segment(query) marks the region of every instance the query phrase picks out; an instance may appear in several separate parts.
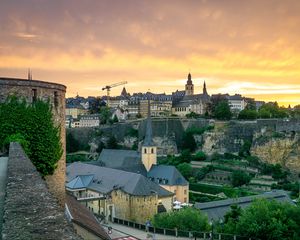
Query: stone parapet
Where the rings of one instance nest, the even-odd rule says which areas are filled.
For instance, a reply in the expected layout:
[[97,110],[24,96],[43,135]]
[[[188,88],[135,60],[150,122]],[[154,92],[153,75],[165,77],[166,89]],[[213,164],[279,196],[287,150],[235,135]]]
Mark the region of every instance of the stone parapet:
[[7,180],[6,195],[4,207],[4,219],[2,235],[3,240],[18,239],[22,239],[26,240],[31,239],[52,239],[56,239],[77,240],[82,239],[76,235],[75,231],[65,218],[64,211],[60,206],[55,198],[50,193],[45,182],[24,152],[21,146],[17,143],[11,143],[10,146],[8,163]]

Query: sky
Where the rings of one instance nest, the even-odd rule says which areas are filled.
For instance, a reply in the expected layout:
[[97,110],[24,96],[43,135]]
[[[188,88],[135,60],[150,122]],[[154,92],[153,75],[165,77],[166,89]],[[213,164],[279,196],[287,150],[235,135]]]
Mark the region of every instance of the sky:
[[[32,69],[34,79],[60,83],[67,86],[67,96],[101,96],[106,94],[101,87],[118,82],[127,81],[126,88],[128,92],[143,92],[170,93],[177,90],[183,90],[189,72],[191,72],[196,93],[201,93],[203,83],[205,79],[209,94],[224,93],[234,94],[239,93],[245,96],[267,101],[278,101],[280,105],[295,105],[300,103],[300,0],[294,0],[147,0],[21,0],[0,0],[0,77],[27,78],[28,67]],[[112,88],[111,95],[119,95],[123,86]]]

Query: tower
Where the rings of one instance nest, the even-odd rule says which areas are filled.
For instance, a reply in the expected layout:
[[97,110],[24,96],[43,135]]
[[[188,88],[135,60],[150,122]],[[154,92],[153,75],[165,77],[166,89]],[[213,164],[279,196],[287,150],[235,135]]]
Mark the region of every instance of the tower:
[[188,75],[188,79],[186,84],[185,87],[185,95],[194,95],[194,86],[192,82],[191,76],[190,72]]
[[154,143],[152,139],[152,125],[151,120],[150,103],[150,99],[148,99],[148,113],[146,125],[146,132],[144,141],[142,146],[141,153],[142,161],[147,171],[149,171],[152,165],[156,165],[157,161],[157,148]]
[[208,95],[206,87],[206,84],[204,80],[203,89],[203,95]]

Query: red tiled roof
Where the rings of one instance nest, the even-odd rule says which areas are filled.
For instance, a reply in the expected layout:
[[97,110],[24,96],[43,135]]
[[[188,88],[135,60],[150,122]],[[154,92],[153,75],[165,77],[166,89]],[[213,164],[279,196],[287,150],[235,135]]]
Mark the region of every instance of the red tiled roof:
[[72,222],[73,222],[80,226],[84,228],[95,235],[105,240],[111,240],[110,236],[109,236],[100,224],[95,217],[86,207],[81,204],[73,197],[68,194],[66,194],[66,203],[68,207],[68,209],[72,217]]

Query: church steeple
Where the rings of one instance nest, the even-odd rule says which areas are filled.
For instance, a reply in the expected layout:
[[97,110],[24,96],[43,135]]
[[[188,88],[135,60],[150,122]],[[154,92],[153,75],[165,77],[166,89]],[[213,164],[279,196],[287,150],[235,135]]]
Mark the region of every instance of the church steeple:
[[203,89],[203,95],[208,95],[205,81],[204,80]]
[[193,95],[194,93],[194,86],[192,82],[192,78],[190,72],[188,75],[188,79],[186,84],[185,87],[185,94],[188,95]]
[[156,165],[157,161],[157,148],[154,143],[152,137],[152,129],[151,114],[150,103],[150,99],[148,99],[148,113],[146,125],[146,129],[145,138],[142,147],[141,153],[142,157],[142,161],[147,171],[149,171],[150,170],[152,165]]
[[148,97],[148,112],[146,126],[146,131],[145,138],[143,144],[143,146],[154,146],[154,144],[152,138],[152,130],[151,113],[150,104],[150,100]]

